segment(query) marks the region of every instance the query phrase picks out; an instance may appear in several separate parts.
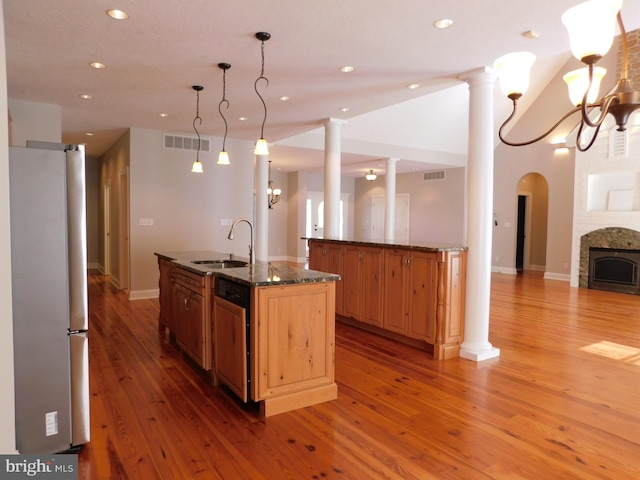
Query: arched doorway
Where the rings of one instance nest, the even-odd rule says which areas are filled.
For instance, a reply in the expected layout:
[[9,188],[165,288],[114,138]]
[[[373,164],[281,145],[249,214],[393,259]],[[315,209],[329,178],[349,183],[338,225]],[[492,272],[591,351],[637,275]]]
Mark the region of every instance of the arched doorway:
[[517,186],[517,217],[516,240],[516,254],[515,263],[518,273],[525,271],[539,271],[544,272],[546,267],[548,205],[548,184],[545,178],[538,173],[528,173],[521,178]]

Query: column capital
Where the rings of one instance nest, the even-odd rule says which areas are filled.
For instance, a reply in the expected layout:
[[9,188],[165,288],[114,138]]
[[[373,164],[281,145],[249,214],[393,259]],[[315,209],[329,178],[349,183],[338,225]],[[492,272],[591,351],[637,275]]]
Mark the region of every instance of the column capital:
[[493,69],[485,66],[486,67],[480,67],[458,75],[459,79],[464,81],[470,85],[478,81],[483,81],[492,84],[494,84],[497,79],[497,75]]
[[341,126],[346,124],[349,123],[345,120],[329,117],[322,122],[325,127],[332,126]]

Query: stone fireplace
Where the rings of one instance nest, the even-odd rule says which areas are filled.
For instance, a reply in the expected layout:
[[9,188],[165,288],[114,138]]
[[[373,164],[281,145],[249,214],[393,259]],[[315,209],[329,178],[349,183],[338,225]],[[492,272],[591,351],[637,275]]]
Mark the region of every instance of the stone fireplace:
[[[579,287],[588,287],[638,294],[637,264],[640,253],[640,232],[629,228],[609,227],[596,230],[582,236],[580,240]],[[596,284],[590,285],[590,274],[593,282],[593,261],[607,258],[625,259],[616,267],[614,262],[607,268],[620,268],[620,274],[623,278],[628,275],[628,279],[622,278],[609,282],[596,279]],[[627,268],[635,270],[626,273]],[[610,273],[604,276],[611,277]]]

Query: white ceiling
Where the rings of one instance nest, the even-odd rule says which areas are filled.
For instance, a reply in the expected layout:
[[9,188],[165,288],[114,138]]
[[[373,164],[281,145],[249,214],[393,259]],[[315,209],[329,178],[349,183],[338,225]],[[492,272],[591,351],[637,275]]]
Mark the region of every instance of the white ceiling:
[[[257,85],[268,106],[264,137],[270,142],[273,167],[284,171],[319,169],[323,163],[323,121],[329,118],[348,120],[342,131],[343,171],[359,176],[370,168],[378,169],[386,157],[399,157],[398,172],[465,164],[468,93],[460,75],[491,64],[499,55],[518,50],[531,50],[538,56],[529,102],[570,57],[568,38],[559,16],[577,0],[394,0],[337,0],[311,1],[289,0],[135,0],[4,0],[9,98],[61,105],[64,143],[86,143],[88,155],[101,155],[127,128],[136,127],[192,135],[197,97],[191,85],[205,86],[200,96],[201,135],[222,137],[225,128],[217,109],[222,96],[222,72],[216,65],[222,61],[232,64],[226,75],[226,97],[231,105],[223,110],[229,125],[229,138],[256,140],[265,112],[253,88],[261,67],[260,43],[254,33],[268,31],[273,37],[265,43],[265,75],[270,82]],[[625,0],[623,15],[628,32],[640,26],[640,0]],[[511,105],[496,90],[496,123],[508,115]],[[104,12],[117,7],[130,14],[129,20],[114,21]],[[445,17],[455,20],[452,28],[436,30],[432,22]],[[107,69],[95,70],[87,65],[95,60],[107,64]],[[520,34],[534,29],[540,36],[531,41]],[[338,70],[341,65],[353,65],[356,71],[346,74]],[[407,89],[410,83],[421,83],[420,89]],[[291,97],[288,102],[277,100],[282,94]],[[93,96],[89,101],[78,96],[85,93]]]

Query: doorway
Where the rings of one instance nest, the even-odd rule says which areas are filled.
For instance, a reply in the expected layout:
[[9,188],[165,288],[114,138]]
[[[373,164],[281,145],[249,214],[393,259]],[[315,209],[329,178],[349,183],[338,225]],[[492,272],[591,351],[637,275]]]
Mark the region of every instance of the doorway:
[[515,238],[515,266],[518,273],[526,271],[537,271],[544,272],[546,268],[548,209],[548,184],[545,178],[537,173],[528,173],[519,180],[516,194],[517,208],[517,214]]
[[103,194],[104,195],[103,202],[103,218],[104,222],[103,227],[103,243],[104,247],[103,266],[103,275],[110,275],[111,270],[110,265],[111,242],[110,241],[111,235],[110,231],[111,219],[110,207],[111,203],[110,196],[111,196],[109,183],[104,185]]

